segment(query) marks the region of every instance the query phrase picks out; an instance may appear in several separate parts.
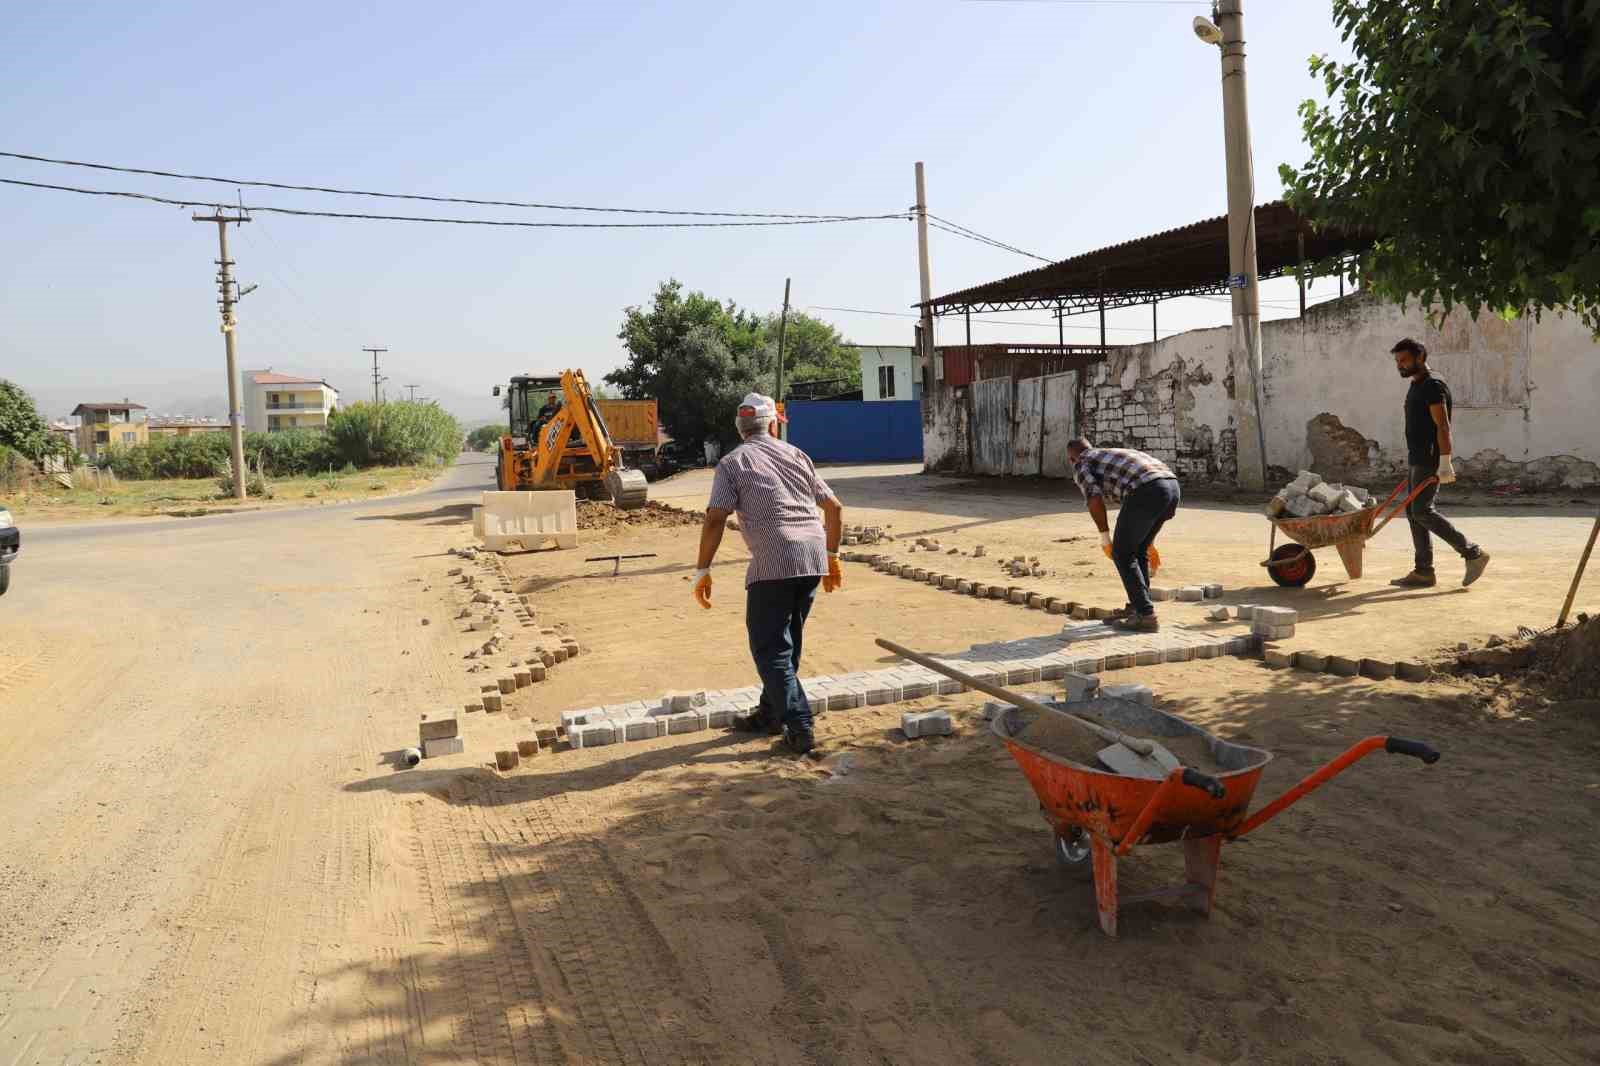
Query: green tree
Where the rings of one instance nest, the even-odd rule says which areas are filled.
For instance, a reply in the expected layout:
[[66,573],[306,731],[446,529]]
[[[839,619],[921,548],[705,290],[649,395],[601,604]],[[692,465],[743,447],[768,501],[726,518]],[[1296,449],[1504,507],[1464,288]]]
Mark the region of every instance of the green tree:
[[67,444],[49,431],[48,424],[39,413],[31,396],[19,386],[0,379],[0,444],[8,447],[36,462],[48,456],[67,453]]
[[359,467],[446,462],[458,452],[462,435],[456,420],[433,402],[392,401],[378,404],[360,402],[341,409],[328,417],[328,436],[335,458]]
[[[859,356],[854,348],[849,346],[833,325],[803,313],[790,311],[784,340],[785,382],[844,379],[836,391],[845,392],[862,388]],[[775,314],[766,317],[763,324],[763,342],[770,350],[766,360],[775,365],[780,316]]]
[[1289,203],[1318,222],[1369,228],[1381,238],[1360,263],[1360,279],[1381,296],[1502,312],[1568,306],[1600,333],[1600,2],[1584,0],[1333,0],[1334,19],[1356,56],[1348,64],[1313,56],[1310,70],[1323,79],[1329,104],[1307,100],[1300,109],[1312,159],[1302,168],[1280,168]]
[[477,427],[468,433],[467,438],[469,446],[476,451],[488,451],[496,447],[499,440],[502,436],[509,434],[509,426],[502,424],[493,424]]

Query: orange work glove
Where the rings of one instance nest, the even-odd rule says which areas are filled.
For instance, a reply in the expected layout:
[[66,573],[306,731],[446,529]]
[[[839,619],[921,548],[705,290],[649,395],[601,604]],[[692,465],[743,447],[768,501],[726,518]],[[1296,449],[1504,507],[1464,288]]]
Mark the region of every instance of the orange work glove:
[[828,573],[822,580],[822,587],[824,591],[830,593],[842,587],[842,574],[839,560],[836,555],[830,554],[828,558]]
[[[1152,576],[1162,567],[1161,557],[1157,548],[1153,545],[1147,550],[1147,561],[1149,570]],[[1108,559],[1112,558],[1111,541],[1109,533],[1102,533],[1101,536],[1103,552]]]
[[692,593],[696,602],[705,609],[711,609],[712,579],[708,570],[696,570],[694,582],[692,588]]

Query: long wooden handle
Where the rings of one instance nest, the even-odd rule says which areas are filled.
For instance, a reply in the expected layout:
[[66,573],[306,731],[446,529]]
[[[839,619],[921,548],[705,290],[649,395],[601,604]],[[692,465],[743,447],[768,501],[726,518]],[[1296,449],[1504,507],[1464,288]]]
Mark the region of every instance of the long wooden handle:
[[879,646],[909,660],[1018,707],[1038,713],[1061,716],[1090,731],[1109,743],[1123,745],[1143,756],[1149,756],[1155,747],[1150,741],[1130,736],[1075,715],[1043,704],[1028,697],[989,683],[955,669],[940,661],[923,655],[883,638],[877,638],[875,642]]
[[1597,514],[1595,522],[1582,555],[1558,619],[1557,628],[1564,626],[1572,606],[1584,572],[1596,542],[1597,535],[1600,535],[1600,514]]

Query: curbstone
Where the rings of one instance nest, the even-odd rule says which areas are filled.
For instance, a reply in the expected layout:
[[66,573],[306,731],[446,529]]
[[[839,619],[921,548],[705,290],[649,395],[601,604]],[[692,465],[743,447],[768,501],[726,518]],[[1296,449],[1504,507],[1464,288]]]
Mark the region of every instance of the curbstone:
[[1135,666],[1157,665],[1163,661],[1163,651],[1158,649],[1145,649],[1135,652]]
[[973,582],[963,579],[958,579],[955,584],[955,589],[959,594],[968,595],[972,593],[973,589]]
[[1041,679],[1041,670],[1038,666],[1012,664],[1007,667],[1005,677],[1006,685],[1038,683]]
[[1221,657],[1223,653],[1223,647],[1215,643],[1205,643],[1195,646],[1195,658],[1203,660]]
[[1316,651],[1300,651],[1295,654],[1294,666],[1298,669],[1314,672],[1325,672],[1328,667],[1328,656]]
[[516,681],[514,676],[503,676],[498,678],[496,683],[500,693],[504,695],[510,694],[514,692],[517,686]]
[[1008,589],[1004,586],[994,585],[990,585],[988,591],[989,599],[1004,600],[1008,597]]
[[1346,656],[1330,655],[1327,661],[1327,672],[1340,677],[1353,677],[1358,676],[1360,669],[1360,660]]
[[1431,669],[1427,664],[1414,661],[1401,661],[1396,663],[1396,672],[1398,677],[1403,680],[1415,682],[1427,681],[1431,675]]
[[1026,599],[1027,606],[1032,609],[1045,609],[1046,605],[1046,599],[1043,594],[1035,592],[1027,594]]
[[482,702],[483,708],[486,713],[494,713],[502,711],[502,703],[503,697],[497,692],[492,693],[484,693],[482,696]]
[[553,751],[556,745],[558,738],[557,730],[553,728],[540,728],[536,730],[536,738],[543,749]]
[[1062,615],[1069,614],[1071,605],[1068,601],[1053,599],[1047,605],[1047,612],[1051,614]]
[[521,670],[514,673],[515,688],[521,688],[529,687],[533,682],[533,678],[531,670]]
[[1134,666],[1136,661],[1135,653],[1123,653],[1104,656],[1102,669],[1107,671],[1130,668]]
[[1064,676],[1066,698],[1068,702],[1082,701],[1093,697],[1101,688],[1100,677],[1090,674],[1070,672]]
[[482,701],[469,702],[464,705],[464,713],[469,713],[480,712],[484,709]]
[[419,741],[424,742],[435,739],[447,739],[459,735],[459,720],[453,716],[443,718],[431,719],[423,718],[419,723]]
[[1007,598],[1011,604],[1026,605],[1030,594],[1025,590],[1019,587],[1010,587],[1007,591]]
[[1147,706],[1154,706],[1154,693],[1148,685],[1131,683],[1101,686],[1098,695],[1107,698],[1117,698],[1137,702]]
[[1269,625],[1257,620],[1252,625],[1252,633],[1266,640],[1282,640],[1292,638],[1296,632],[1296,626],[1292,624],[1286,625]]
[[424,741],[422,745],[424,758],[431,758],[454,754],[461,754],[464,750],[464,740],[457,736],[452,737],[432,739]]
[[708,728],[708,713],[697,710],[684,713],[673,714],[666,717],[668,735],[675,735],[703,730]]
[[1258,646],[1256,641],[1250,636],[1242,635],[1228,638],[1224,648],[1226,654],[1241,657],[1250,655]]
[[1278,669],[1289,668],[1295,665],[1296,653],[1274,648],[1269,648],[1264,650],[1264,661],[1269,668]]
[[1394,678],[1396,674],[1396,664],[1390,661],[1367,658],[1363,658],[1360,663],[1360,671],[1362,675],[1372,679],[1384,680]]
[[647,717],[629,719],[620,723],[623,739],[630,742],[656,738],[660,733],[658,719]]
[[593,722],[586,724],[568,727],[567,736],[570,746],[575,749],[608,745],[614,742],[615,728],[612,722]]
[[1152,587],[1148,590],[1151,602],[1162,602],[1174,599],[1174,590],[1163,587]]
[[1163,661],[1168,663],[1181,662],[1188,662],[1194,660],[1194,649],[1191,645],[1174,643],[1165,647],[1163,651]]
[[1183,602],[1197,602],[1201,601],[1205,598],[1203,586],[1188,586],[1183,588],[1176,590],[1176,600]]
[[953,721],[949,713],[944,711],[930,711],[926,712],[903,714],[901,728],[909,740],[927,736],[947,736],[953,734]]
[[495,754],[497,768],[503,772],[515,769],[519,765],[520,757],[518,750],[498,750]]

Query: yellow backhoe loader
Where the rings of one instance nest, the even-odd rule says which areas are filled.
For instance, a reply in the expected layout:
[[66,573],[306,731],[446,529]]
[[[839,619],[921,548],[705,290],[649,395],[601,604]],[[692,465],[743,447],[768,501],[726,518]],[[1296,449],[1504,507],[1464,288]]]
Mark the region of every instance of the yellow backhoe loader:
[[[558,376],[521,375],[512,377],[507,388],[510,434],[501,438],[497,469],[497,486],[502,490],[572,489],[580,498],[609,499],[621,510],[638,509],[646,504],[648,485],[643,472],[625,467],[624,451],[614,438],[581,370],[568,368]],[[493,395],[501,396],[501,386],[494,386]],[[556,403],[548,403],[552,393]]]

